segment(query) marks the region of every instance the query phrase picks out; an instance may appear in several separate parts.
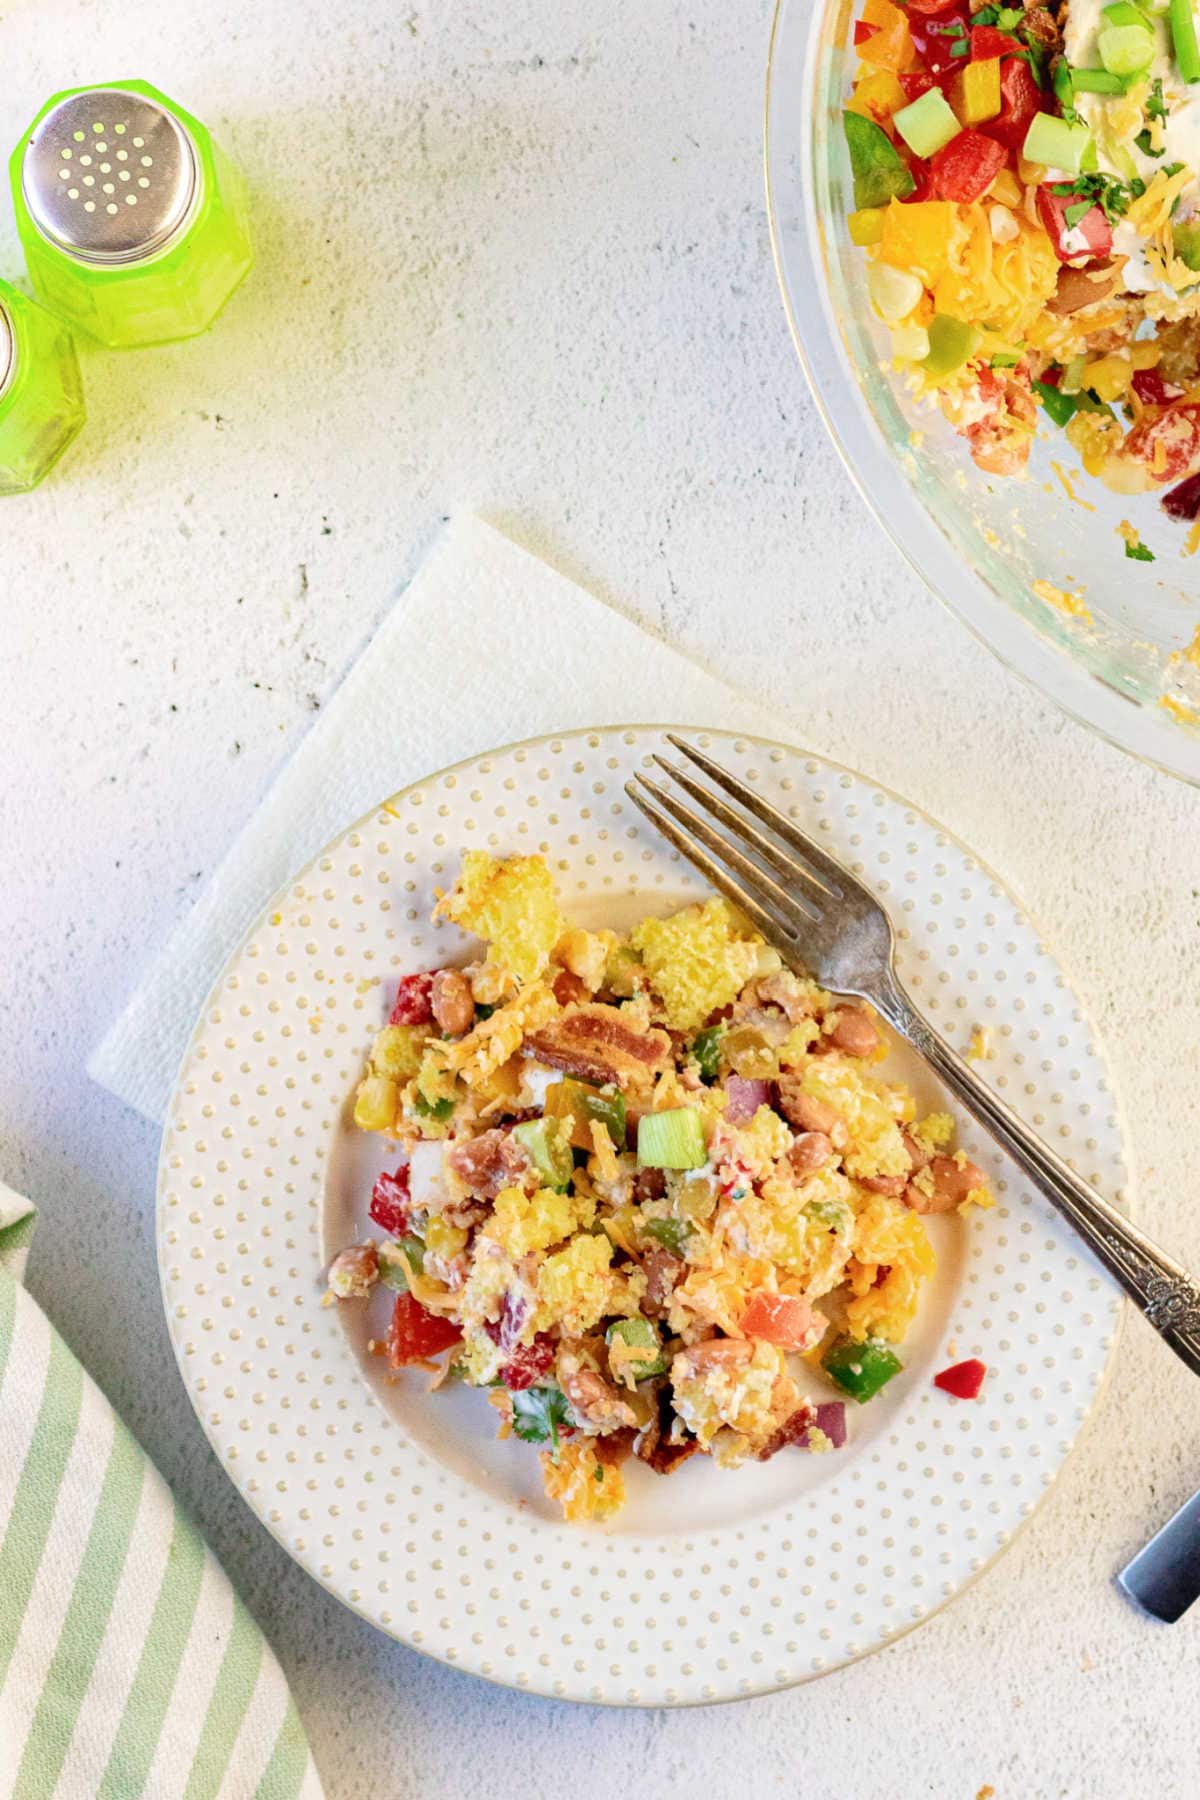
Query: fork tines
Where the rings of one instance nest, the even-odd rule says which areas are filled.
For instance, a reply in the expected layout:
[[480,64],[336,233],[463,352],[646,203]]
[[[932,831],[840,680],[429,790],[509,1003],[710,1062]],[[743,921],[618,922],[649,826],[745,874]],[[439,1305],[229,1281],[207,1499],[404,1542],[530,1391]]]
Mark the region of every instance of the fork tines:
[[[653,762],[721,826],[724,833],[662,785],[639,773],[626,786],[626,792],[662,834],[730,900],[786,958],[796,957],[807,929],[821,919],[826,904],[842,899],[844,875],[837,862],[801,832],[777,808],[703,752],[668,732],[668,741],[754,818],[770,829],[770,837],[689,772],[655,754]],[[783,877],[786,887],[774,878]]]

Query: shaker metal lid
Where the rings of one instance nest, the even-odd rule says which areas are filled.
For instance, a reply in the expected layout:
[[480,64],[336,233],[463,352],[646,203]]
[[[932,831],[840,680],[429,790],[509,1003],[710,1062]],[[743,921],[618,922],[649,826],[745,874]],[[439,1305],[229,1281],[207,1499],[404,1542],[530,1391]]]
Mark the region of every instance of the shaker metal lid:
[[0,301],[0,398],[3,398],[15,369],[16,352],[15,337],[9,315],[2,301]]
[[162,250],[188,223],[199,189],[198,163],[191,138],[171,112],[144,96],[118,89],[93,89],[67,97],[38,123],[26,146],[22,166],[22,190],[34,224],[44,236],[74,258],[104,266],[139,262]]

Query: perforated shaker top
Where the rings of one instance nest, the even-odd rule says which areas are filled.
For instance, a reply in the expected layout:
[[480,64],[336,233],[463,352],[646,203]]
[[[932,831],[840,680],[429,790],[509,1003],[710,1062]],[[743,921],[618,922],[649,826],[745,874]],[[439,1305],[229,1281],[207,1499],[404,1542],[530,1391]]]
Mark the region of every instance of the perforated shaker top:
[[186,228],[198,197],[199,169],[191,138],[173,114],[146,96],[118,89],[94,89],[65,98],[40,121],[27,144],[22,169],[23,191],[33,222],[44,237],[78,260],[105,265],[132,264],[159,253]]

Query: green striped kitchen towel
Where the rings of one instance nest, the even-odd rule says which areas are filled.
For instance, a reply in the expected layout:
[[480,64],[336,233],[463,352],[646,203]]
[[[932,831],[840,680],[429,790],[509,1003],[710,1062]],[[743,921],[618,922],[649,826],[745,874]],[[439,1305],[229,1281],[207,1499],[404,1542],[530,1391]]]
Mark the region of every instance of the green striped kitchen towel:
[[282,1671],[218,1565],[152,1465],[20,1283],[34,1221],[30,1204],[0,1184],[0,1800],[320,1800],[320,1783]]

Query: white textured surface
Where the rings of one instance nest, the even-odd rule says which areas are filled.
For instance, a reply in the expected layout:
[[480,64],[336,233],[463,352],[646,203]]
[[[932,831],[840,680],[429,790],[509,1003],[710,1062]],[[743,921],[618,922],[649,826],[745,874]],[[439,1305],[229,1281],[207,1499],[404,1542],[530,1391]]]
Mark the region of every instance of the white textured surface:
[[[43,1208],[30,1284],[201,1521],[290,1672],[331,1795],[493,1797],[516,1763],[527,1796],[685,1793],[803,1792],[806,1800],[968,1799],[986,1781],[1002,1800],[1195,1792],[1194,1678],[1200,1618],[1165,1631],[1137,1617],[1109,1585],[1113,1569],[1200,1481],[1200,1421],[1188,1379],[1136,1320],[1129,1322],[1109,1397],[1056,1490],[1001,1565],[919,1634],[831,1681],[742,1707],[674,1717],[577,1712],[492,1690],[400,1650],[325,1597],[259,1529],[209,1453],[171,1365],[151,1248],[155,1131],[86,1081],[81,1066],[149,949],[165,938],[446,513],[473,506],[794,720],[796,739],[869,771],[944,818],[1003,871],[1060,951],[1102,1032],[1129,1120],[1142,1217],[1195,1265],[1200,877],[1198,798],[1092,741],[1006,677],[893,559],[827,447],[796,368],[773,285],[759,184],[759,117],[768,15],[764,2],[591,6],[580,0],[229,4],[22,0],[0,19],[9,136],[56,85],[141,70],[211,120],[258,190],[260,267],[213,336],[144,356],[84,356],[93,423],[40,495],[6,503],[0,552],[7,709],[0,802],[0,938],[7,954],[0,1059],[0,1174]],[[423,696],[397,694],[396,731]],[[18,266],[5,221],[0,266]]]

